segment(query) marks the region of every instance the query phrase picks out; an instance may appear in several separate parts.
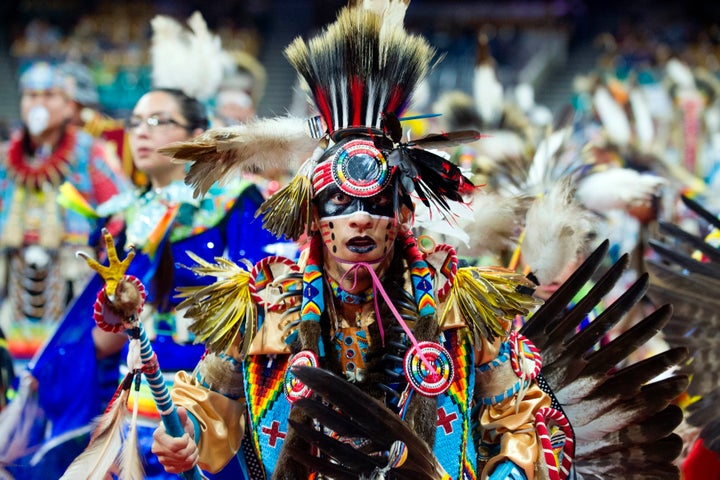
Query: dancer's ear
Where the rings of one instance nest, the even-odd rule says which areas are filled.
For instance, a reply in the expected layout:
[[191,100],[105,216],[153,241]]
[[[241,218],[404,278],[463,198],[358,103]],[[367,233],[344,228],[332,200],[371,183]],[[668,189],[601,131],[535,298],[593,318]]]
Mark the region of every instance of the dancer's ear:
[[414,222],[414,212],[409,208],[405,205],[402,205],[399,210],[397,216],[401,231],[406,231],[412,229]]

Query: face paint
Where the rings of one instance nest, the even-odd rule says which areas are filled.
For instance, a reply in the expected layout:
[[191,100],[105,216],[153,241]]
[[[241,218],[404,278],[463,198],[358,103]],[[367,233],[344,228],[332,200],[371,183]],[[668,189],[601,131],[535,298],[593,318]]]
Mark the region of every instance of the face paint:
[[366,212],[370,215],[395,218],[394,205],[392,194],[392,190],[387,189],[376,195],[369,197],[354,197],[342,192],[336,185],[332,185],[319,193],[316,199],[318,211],[320,217],[334,217],[344,215],[349,215],[356,212]]
[[[394,218],[388,217],[373,216],[363,212],[357,212],[352,214],[333,217],[325,217],[320,220],[319,225],[324,244],[330,253],[342,260],[349,261],[369,261],[376,260],[386,255],[392,247],[398,232],[397,224]],[[357,258],[372,253],[372,258]]]

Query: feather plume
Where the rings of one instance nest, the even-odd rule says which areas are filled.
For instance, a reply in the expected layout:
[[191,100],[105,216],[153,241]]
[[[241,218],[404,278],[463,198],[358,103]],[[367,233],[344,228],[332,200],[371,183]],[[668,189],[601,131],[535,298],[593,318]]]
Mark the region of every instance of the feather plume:
[[73,461],[60,480],[75,480],[80,478],[90,480],[104,480],[109,470],[113,467],[122,447],[123,437],[123,424],[129,391],[129,388],[123,388],[120,394],[114,401],[106,413],[100,417],[89,444],[85,451]]
[[430,68],[430,62],[436,52],[422,37],[410,35],[397,23],[403,6],[396,1],[397,5],[391,6],[392,14],[383,18],[374,11],[354,6],[343,8],[335,22],[328,26],[321,34],[306,42],[301,38],[296,39],[285,49],[285,55],[298,73],[307,83],[309,92],[330,133],[350,127],[381,130],[382,114],[392,112],[399,118],[408,106],[412,92],[418,83],[424,79]]
[[138,449],[138,443],[137,420],[139,405],[139,388],[140,374],[137,374],[134,392],[134,398],[132,415],[127,436],[120,453],[119,470],[119,478],[123,480],[143,480],[145,477],[144,470]]
[[435,134],[430,134],[419,139],[413,140],[407,143],[408,146],[422,147],[424,149],[432,149],[453,147],[468,143],[474,142],[484,137],[477,130],[459,130],[451,132]]
[[470,322],[473,330],[477,334],[492,341],[496,336],[502,336],[507,333],[502,322],[510,322],[518,315],[526,315],[541,302],[533,297],[518,291],[518,287],[530,288],[535,287],[527,278],[513,271],[494,267],[465,267],[457,270],[440,322],[441,326],[446,315],[455,308],[459,309],[463,318]]
[[612,96],[605,87],[600,86],[596,88],[593,99],[593,104],[603,125],[609,141],[620,147],[624,147],[629,144],[631,137],[631,129],[629,120],[622,108]]
[[666,222],[659,222],[660,232],[669,235],[686,244],[693,249],[700,252],[712,262],[720,262],[720,250],[706,242],[702,239],[692,234],[673,224]]
[[357,4],[366,10],[372,11],[382,17],[383,25],[387,28],[402,28],[407,8],[409,4],[410,0],[360,0],[356,2],[350,2],[350,5]]
[[429,151],[417,148],[408,148],[401,145],[388,155],[388,164],[393,167],[398,166],[401,175],[408,180],[402,183],[405,189],[415,193],[416,197],[431,211],[431,216],[435,211],[444,219],[453,221],[453,213],[448,201],[463,202],[463,194],[472,193],[473,184],[465,177],[457,166],[437,155]]
[[504,106],[504,89],[502,83],[498,80],[495,66],[495,62],[491,55],[489,44],[489,39],[483,34],[478,36],[478,46],[476,64],[474,69],[473,84],[473,96],[476,110],[479,114],[484,126],[492,128],[499,124],[502,114]]
[[254,119],[245,125],[211,129],[191,141],[174,143],[157,150],[161,153],[180,160],[193,161],[185,182],[195,187],[195,196],[205,194],[216,181],[226,180],[232,175],[238,175],[242,172],[256,173],[275,168],[295,170],[314,150],[318,143],[316,139],[311,138],[307,132],[305,119],[294,117]]
[[[577,327],[597,305],[621,277],[629,262],[629,255],[625,254],[612,265],[573,308],[564,315],[557,317],[558,310],[555,317],[548,316],[558,305],[553,305],[557,299],[565,301],[565,307],[572,297],[565,297],[565,290],[558,296],[558,292],[565,289],[561,287],[536,313],[533,318],[537,316],[548,318],[541,326],[547,336],[542,339],[548,339],[560,333]],[[541,343],[538,347],[542,349],[546,362],[551,362],[564,349],[554,350]],[[577,281],[573,290],[581,288],[584,282],[588,281],[585,275],[590,271],[585,271],[582,276],[585,280],[575,278],[576,274],[580,273],[580,268],[568,280],[566,284]],[[634,288],[640,292],[644,291],[645,285],[641,284]],[[602,322],[594,329],[601,329]],[[551,308],[546,310],[546,306]]]
[[[415,228],[421,229],[426,232],[431,232],[449,237],[455,238],[463,245],[469,246],[470,242],[470,237],[466,229],[463,225],[472,223],[474,213],[470,206],[464,203],[448,201],[448,205],[450,209],[450,215],[454,222],[450,223],[441,218],[439,219],[434,216],[432,211],[426,207],[422,202],[416,202],[414,213],[415,214],[414,223]],[[455,221],[459,225],[454,225]]]
[[715,228],[720,229],[720,219],[715,215],[710,212],[697,202],[685,195],[681,195],[681,199],[684,205],[697,214],[702,219],[707,222]]
[[213,264],[188,251],[187,254],[198,264],[188,269],[202,276],[213,276],[218,280],[208,286],[179,287],[177,297],[184,299],[176,308],[180,309],[187,308],[186,317],[194,320],[188,329],[195,334],[198,343],[204,343],[209,351],[217,353],[224,352],[233,342],[239,333],[243,335],[241,353],[246,354],[257,330],[257,313],[251,297],[249,287],[250,273],[230,260],[220,257],[216,258],[217,263]]
[[[669,345],[689,349],[692,357],[680,371],[691,376],[691,383],[686,392],[689,402],[685,402],[686,428],[684,433],[688,440],[689,447],[698,436],[705,447],[720,453],[720,378],[717,367],[720,362],[718,351],[719,338],[715,333],[720,325],[720,301],[717,294],[720,289],[720,272],[717,248],[705,239],[694,235],[674,225],[662,223],[660,229],[663,239],[651,239],[649,243],[661,259],[645,262],[653,277],[648,294],[653,302],[672,302],[675,312],[669,325],[663,331],[663,338]],[[700,204],[684,196],[683,203],[700,218],[699,230],[704,226],[717,227],[720,221]],[[695,258],[699,252],[703,254],[703,262]]]
[[576,204],[572,197],[569,182],[558,182],[547,194],[534,202],[527,213],[525,223],[525,235],[522,246],[524,259],[540,282],[546,284],[552,282],[561,272],[569,260],[577,258],[584,250],[588,235],[592,230],[592,221],[589,213]]
[[641,204],[647,204],[651,202],[653,196],[658,194],[661,187],[667,184],[667,180],[660,176],[639,172],[635,170],[626,168],[609,168],[586,176],[578,182],[576,196],[585,207],[595,211],[602,212],[614,209],[624,209]]
[[470,128],[487,130],[484,126],[481,118],[475,108],[472,97],[466,93],[461,91],[454,90],[442,93],[437,100],[433,103],[432,110],[440,114],[439,120],[444,130],[457,130]]
[[536,149],[526,175],[524,193],[528,194],[541,195],[545,193],[553,184],[561,179],[568,173],[572,172],[576,167],[572,161],[568,166],[563,163],[560,154],[565,146],[570,136],[571,128],[564,128],[550,133],[540,141]]
[[[474,187],[473,183],[463,175],[459,167],[447,159],[444,152],[429,147],[448,147],[474,141],[481,135],[473,130],[429,135],[406,143],[402,142],[402,125],[394,113],[388,112],[383,115],[383,129],[389,134],[394,146],[387,156],[389,166],[398,169],[401,176],[400,182],[407,193],[413,193],[428,210],[431,218],[436,211],[449,223],[454,222],[454,209],[448,202],[464,202],[464,195],[472,194]],[[387,137],[379,137],[375,139],[377,148],[382,149],[387,141]],[[426,148],[413,148],[421,145]]]
[[655,136],[653,119],[648,102],[648,99],[644,91],[638,88],[633,88],[630,92],[630,103],[632,110],[636,138],[639,146],[642,150],[646,150],[651,147]]
[[[519,332],[529,338],[533,338],[536,345],[541,351],[545,351],[545,342],[552,340],[548,334],[551,330],[552,326],[558,324],[554,321],[565,309],[571,301],[597,270],[609,250],[609,240],[604,240],[583,262],[558,289],[530,318]],[[626,268],[628,260],[627,255],[620,258],[616,264],[624,262],[620,269]],[[574,323],[570,328],[574,328],[578,323]]]
[[222,48],[220,38],[209,31],[205,21],[199,12],[195,12],[188,20],[189,30],[184,29],[180,24],[170,17],[159,15],[150,20],[153,31],[151,52],[153,85],[157,87],[179,89],[188,95],[201,101],[209,100],[216,93],[225,72],[232,67],[232,59]]
[[457,249],[459,254],[478,257],[485,253],[495,253],[505,251],[512,248],[520,223],[518,219],[520,210],[520,199],[513,197],[506,197],[478,189],[470,200],[471,217],[468,221],[461,218],[459,222],[464,232],[474,241],[466,248],[461,246]]
[[309,233],[313,189],[311,179],[312,171],[317,161],[322,155],[327,142],[322,140],[310,158],[302,165],[297,173],[289,183],[274,194],[260,206],[256,215],[263,215],[263,227],[278,237],[284,236],[297,241],[303,233]]

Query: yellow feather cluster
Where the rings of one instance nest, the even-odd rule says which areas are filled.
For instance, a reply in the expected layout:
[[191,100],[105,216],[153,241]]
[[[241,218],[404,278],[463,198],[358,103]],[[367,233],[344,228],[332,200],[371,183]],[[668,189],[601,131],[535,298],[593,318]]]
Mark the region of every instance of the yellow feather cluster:
[[257,313],[251,297],[249,287],[250,273],[230,260],[220,257],[216,257],[217,264],[209,263],[191,252],[186,252],[198,265],[189,268],[199,275],[216,277],[217,281],[210,285],[204,286],[179,287],[177,297],[185,299],[178,305],[178,309],[187,308],[186,316],[194,320],[188,329],[195,334],[197,343],[204,343],[209,351],[219,353],[227,350],[243,327],[244,331],[241,349],[242,355],[246,354],[257,330]]
[[277,237],[285,236],[290,239],[297,240],[308,229],[309,225],[312,191],[312,185],[310,179],[305,175],[297,174],[288,184],[265,201],[258,210],[257,215],[263,215],[263,227]]
[[442,325],[448,312],[457,307],[465,321],[476,333],[490,340],[497,336],[503,336],[507,334],[503,327],[503,321],[510,322],[518,315],[526,315],[535,307],[539,305],[541,301],[525,293],[518,292],[518,286],[533,288],[534,284],[521,274],[511,270],[497,267],[465,267],[458,270],[446,303],[446,307],[442,315],[440,324]]

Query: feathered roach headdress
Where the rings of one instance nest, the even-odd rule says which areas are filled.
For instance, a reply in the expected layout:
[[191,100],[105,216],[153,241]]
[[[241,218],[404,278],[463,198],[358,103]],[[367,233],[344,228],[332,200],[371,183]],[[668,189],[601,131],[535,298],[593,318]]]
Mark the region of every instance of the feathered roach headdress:
[[[301,156],[307,158],[292,181],[261,206],[265,227],[276,235],[296,239],[310,228],[310,202],[314,195],[334,182],[345,193],[357,197],[372,196],[391,186],[397,194],[397,205],[405,204],[412,208],[411,193],[428,206],[437,207],[444,216],[451,216],[447,200],[462,201],[463,195],[472,191],[472,185],[451,162],[420,147],[431,148],[449,146],[479,138],[478,132],[468,131],[434,135],[403,143],[402,115],[409,104],[413,90],[429,71],[435,52],[422,37],[408,34],[401,25],[407,5],[406,1],[389,0],[385,2],[363,2],[346,7],[340,13],[337,20],[309,42],[298,37],[286,50],[286,56],[306,83],[310,97],[320,115],[310,120],[289,117],[282,120],[283,129],[267,128],[279,119],[259,119],[243,126],[212,130],[191,143],[172,146],[164,150],[177,158],[194,160],[188,179],[196,188],[196,193],[204,193],[214,181],[222,179],[232,170],[258,171],[284,163],[294,164]],[[254,144],[258,137],[267,140],[260,149]]]
[[[435,52],[422,37],[408,34],[401,26],[408,0],[365,1],[344,8],[334,23],[308,42],[298,37],[284,52],[305,82],[310,97],[320,115],[310,120],[290,117],[254,120],[244,125],[210,130],[192,141],[165,147],[161,152],[192,162],[186,181],[194,186],[197,194],[205,193],[213,183],[230,175],[234,170],[261,171],[274,166],[286,167],[301,158],[306,159],[293,179],[260,207],[265,228],[278,236],[297,239],[310,230],[311,201],[316,194],[333,184],[352,197],[369,197],[392,188],[396,213],[403,204],[413,209],[413,196],[446,219],[453,216],[449,201],[462,202],[473,186],[456,165],[424,148],[451,146],[479,139],[479,133],[473,130],[430,135],[417,140],[403,141],[402,116],[410,101],[413,90],[429,71]],[[318,321],[323,310],[319,293],[314,299],[305,299],[300,319]],[[320,271],[321,243],[311,241],[307,269]],[[409,266],[422,259],[411,234],[406,240]],[[421,305],[433,292],[416,292],[417,305]],[[434,314],[434,308],[420,309],[422,316]],[[321,283],[315,291],[322,292]]]
[[[413,90],[427,74],[435,52],[423,38],[407,34],[402,25],[407,2],[389,1],[374,10],[361,5],[347,6],[322,34],[308,42],[298,37],[285,51],[288,59],[305,81],[309,95],[321,116],[315,123],[325,129],[322,142],[335,143],[328,149],[316,153],[289,186],[263,207],[268,227],[276,233],[295,238],[302,232],[287,223],[287,207],[308,204],[310,194],[316,194],[334,182],[345,194],[357,197],[374,196],[391,184],[398,196],[396,205],[405,204],[412,208],[411,192],[428,206],[438,207],[444,216],[451,214],[446,200],[462,201],[462,195],[470,191],[472,186],[456,167],[439,156],[418,147],[439,146],[477,139],[478,133],[471,131],[429,136],[417,141],[402,142],[403,133],[400,120],[409,103]],[[306,226],[308,211],[306,207],[299,212]]]

